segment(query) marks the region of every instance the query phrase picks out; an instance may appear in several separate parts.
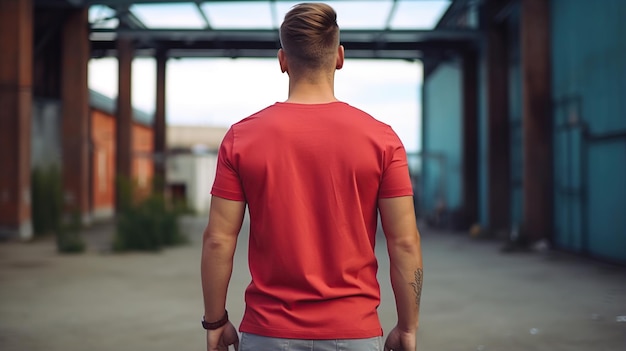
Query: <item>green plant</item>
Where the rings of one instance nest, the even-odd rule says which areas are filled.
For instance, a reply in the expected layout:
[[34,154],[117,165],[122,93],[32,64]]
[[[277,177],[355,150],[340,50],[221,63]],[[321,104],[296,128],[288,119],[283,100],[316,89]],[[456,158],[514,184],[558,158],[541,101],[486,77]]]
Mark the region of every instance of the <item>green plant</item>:
[[32,216],[33,228],[35,235],[40,236],[51,234],[56,234],[57,251],[64,253],[76,253],[85,251],[85,244],[80,234],[81,225],[79,212],[73,213],[68,223],[63,223],[62,219],[63,213],[63,192],[62,175],[58,167],[52,166],[46,169],[37,168],[32,171],[31,178],[31,190]]
[[63,194],[61,173],[57,167],[53,166],[46,169],[33,169],[31,177],[31,193],[32,215],[33,228],[35,235],[39,236],[51,233],[55,233],[59,231],[61,227],[61,221],[63,201]]
[[159,251],[165,246],[170,246],[184,243],[188,240],[180,231],[178,220],[181,214],[175,207],[169,206],[165,198],[159,194],[152,194],[139,201],[134,201],[134,187],[131,182],[126,179],[121,178],[118,182],[118,193],[121,197],[120,208],[118,215],[116,233],[113,245],[115,251],[137,250],[142,251]]
[[124,212],[132,208],[134,204],[133,198],[136,187],[132,180],[126,177],[122,176],[118,176],[116,180],[116,192],[118,211]]
[[82,227],[81,222],[80,215],[77,211],[72,214],[70,221],[67,224],[61,225],[57,233],[57,251],[64,253],[79,253],[85,251],[85,243],[80,233]]

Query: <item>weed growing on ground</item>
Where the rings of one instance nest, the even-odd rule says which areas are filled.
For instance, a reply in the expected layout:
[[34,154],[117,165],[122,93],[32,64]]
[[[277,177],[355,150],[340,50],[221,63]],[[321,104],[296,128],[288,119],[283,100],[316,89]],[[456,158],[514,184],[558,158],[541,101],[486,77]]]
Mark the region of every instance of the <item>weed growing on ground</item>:
[[85,243],[80,233],[82,227],[81,224],[80,214],[76,211],[72,215],[67,223],[63,223],[63,192],[62,175],[58,167],[53,166],[46,169],[37,168],[32,171],[31,178],[31,187],[32,221],[34,234],[39,237],[51,234],[56,235],[57,250],[62,253],[78,253],[85,251]]
[[146,251],[160,251],[163,247],[183,244],[189,240],[180,232],[179,219],[184,210],[178,206],[170,205],[163,195],[156,193],[140,196],[135,192],[135,187],[131,181],[120,177],[118,181],[118,193],[120,197],[120,211],[117,218],[116,234],[113,244],[113,251],[127,251],[131,250]]

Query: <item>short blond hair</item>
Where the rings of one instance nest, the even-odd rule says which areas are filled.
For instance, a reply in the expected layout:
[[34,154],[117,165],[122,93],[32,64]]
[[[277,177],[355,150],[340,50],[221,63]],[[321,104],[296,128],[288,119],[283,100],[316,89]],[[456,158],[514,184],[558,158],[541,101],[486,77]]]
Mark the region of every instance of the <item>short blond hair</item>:
[[331,6],[321,3],[303,3],[294,6],[285,16],[284,20],[280,28],[280,39],[282,48],[289,59],[291,63],[301,68],[317,69],[333,62],[339,45],[339,27],[336,20],[337,16],[335,11]]

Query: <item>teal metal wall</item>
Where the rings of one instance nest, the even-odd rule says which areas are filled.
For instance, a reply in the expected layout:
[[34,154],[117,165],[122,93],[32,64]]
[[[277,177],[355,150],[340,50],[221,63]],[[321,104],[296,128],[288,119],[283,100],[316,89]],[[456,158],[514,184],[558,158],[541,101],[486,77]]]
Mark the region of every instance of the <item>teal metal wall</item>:
[[446,208],[450,211],[458,210],[461,205],[461,154],[462,140],[461,69],[457,63],[443,62],[425,78],[423,88],[424,100],[422,157],[422,183],[421,210],[427,213],[432,213],[441,203],[445,203]]
[[586,0],[551,0],[552,81],[554,105],[554,139],[555,243],[562,248],[620,262],[626,262],[626,166],[626,0],[605,0],[592,4]]

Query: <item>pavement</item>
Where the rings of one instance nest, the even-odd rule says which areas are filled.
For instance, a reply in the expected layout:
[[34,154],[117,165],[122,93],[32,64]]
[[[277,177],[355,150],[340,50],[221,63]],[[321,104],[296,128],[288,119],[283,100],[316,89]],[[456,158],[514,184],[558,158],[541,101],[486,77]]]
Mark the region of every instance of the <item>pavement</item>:
[[[112,225],[97,225],[83,232],[88,244],[88,252],[76,255],[59,255],[51,238],[39,239],[28,243],[0,242],[0,351],[147,350],[204,350],[206,336],[199,323],[203,308],[199,274],[200,242],[206,218],[186,217],[182,226],[191,238],[190,244],[167,249],[159,253],[111,253],[108,249],[113,231]],[[418,344],[419,351],[590,351],[626,351],[626,268],[588,260],[576,256],[548,251],[506,254],[500,253],[501,242],[473,239],[465,234],[433,230],[421,226],[425,273]],[[236,254],[227,307],[233,322],[239,323],[243,312],[243,292],[249,280],[246,255],[247,225],[244,226]],[[389,281],[385,243],[381,235],[377,248],[382,299],[379,311],[384,330],[388,332],[395,324],[395,307]]]

